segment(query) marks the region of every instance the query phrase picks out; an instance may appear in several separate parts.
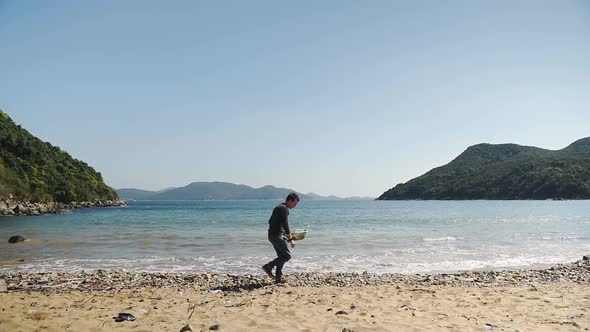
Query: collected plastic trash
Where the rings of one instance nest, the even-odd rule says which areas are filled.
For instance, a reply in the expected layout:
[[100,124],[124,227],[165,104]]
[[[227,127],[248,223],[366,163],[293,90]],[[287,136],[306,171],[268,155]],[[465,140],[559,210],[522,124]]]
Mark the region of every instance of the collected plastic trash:
[[292,239],[296,241],[304,239],[309,229],[309,224],[308,226],[302,229],[293,229],[295,230],[291,231],[291,235]]

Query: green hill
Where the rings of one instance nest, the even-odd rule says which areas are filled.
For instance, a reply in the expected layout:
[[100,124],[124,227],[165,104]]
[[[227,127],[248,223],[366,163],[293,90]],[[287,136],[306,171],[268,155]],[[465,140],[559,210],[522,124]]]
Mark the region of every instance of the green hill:
[[72,158],[68,153],[49,143],[41,141],[19,125],[15,124],[6,113],[0,110],[0,199],[6,199],[11,196],[16,200],[38,202],[47,202],[51,201],[67,203],[75,201],[113,200],[118,198],[116,193],[104,183],[101,174],[82,161]]
[[553,198],[576,199],[590,199],[590,137],[578,140],[567,147],[557,151],[513,144],[480,144],[472,146],[448,164],[434,169],[421,176],[402,184],[397,185],[381,195],[378,200],[430,199],[439,200],[454,199],[458,200],[477,199],[549,199]]

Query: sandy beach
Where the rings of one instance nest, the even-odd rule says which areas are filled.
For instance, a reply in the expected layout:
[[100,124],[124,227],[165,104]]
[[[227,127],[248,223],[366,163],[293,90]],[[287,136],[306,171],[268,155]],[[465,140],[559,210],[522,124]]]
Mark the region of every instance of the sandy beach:
[[[101,291],[60,293],[48,295],[36,292],[16,292],[0,295],[0,331],[178,331],[189,322],[193,331],[219,330],[224,331],[434,331],[444,330],[465,331],[581,331],[590,327],[590,286],[564,283],[534,288],[526,287],[475,288],[471,287],[420,287],[374,286],[345,288],[333,287],[310,288],[270,286],[246,292],[226,294],[183,289],[155,289],[126,290],[114,293]],[[132,313],[137,320],[117,323],[112,319],[120,312]]]
[[[64,274],[0,274],[0,331],[179,331],[188,324],[191,331],[441,331],[582,331],[590,329],[590,264],[585,260],[576,263],[542,270],[518,271],[489,271],[426,275],[314,274],[290,274],[290,284],[282,286],[273,285],[263,276],[252,276],[156,274],[102,271],[90,273]],[[119,313],[130,313],[136,317],[135,321],[114,322],[113,317]]]

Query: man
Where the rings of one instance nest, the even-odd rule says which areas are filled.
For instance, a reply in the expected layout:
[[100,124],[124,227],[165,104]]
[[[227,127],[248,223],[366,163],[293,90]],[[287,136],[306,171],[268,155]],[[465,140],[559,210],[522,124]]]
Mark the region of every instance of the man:
[[[262,268],[269,277],[275,278],[275,283],[285,283],[286,281],[282,274],[282,269],[285,263],[291,259],[289,243],[292,249],[296,246],[291,234],[288,222],[289,209],[295,208],[300,199],[296,193],[290,193],[287,197],[285,202],[280,204],[275,207],[269,220],[268,238],[277,253],[277,258],[270,262],[262,266]],[[275,275],[272,274],[272,269],[276,267]]]

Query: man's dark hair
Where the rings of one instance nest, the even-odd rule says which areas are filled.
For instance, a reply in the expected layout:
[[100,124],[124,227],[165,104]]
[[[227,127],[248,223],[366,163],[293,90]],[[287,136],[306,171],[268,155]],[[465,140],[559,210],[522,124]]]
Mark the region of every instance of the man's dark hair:
[[300,200],[297,194],[295,193],[291,193],[287,196],[286,201],[300,201]]

